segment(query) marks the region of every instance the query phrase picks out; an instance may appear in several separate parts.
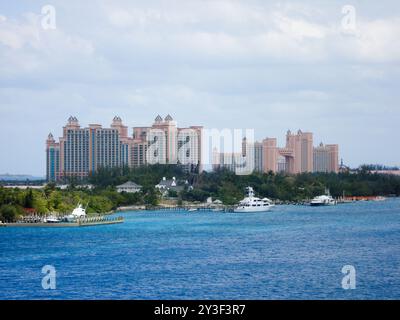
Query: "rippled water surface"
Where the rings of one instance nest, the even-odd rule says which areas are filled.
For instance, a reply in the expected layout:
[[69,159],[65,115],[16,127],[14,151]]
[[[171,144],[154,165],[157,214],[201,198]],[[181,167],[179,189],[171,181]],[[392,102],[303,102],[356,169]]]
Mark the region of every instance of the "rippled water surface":
[[[383,202],[369,202],[346,204],[334,207],[278,206],[271,213],[245,214],[162,212],[138,212],[124,213],[125,224],[80,228],[0,228],[0,299],[400,299],[400,199],[394,199]],[[43,290],[41,284],[43,275],[40,271],[44,265],[53,265],[57,270],[56,290]],[[341,283],[343,275],[340,271],[344,265],[353,265],[356,269],[356,290],[343,290]]]

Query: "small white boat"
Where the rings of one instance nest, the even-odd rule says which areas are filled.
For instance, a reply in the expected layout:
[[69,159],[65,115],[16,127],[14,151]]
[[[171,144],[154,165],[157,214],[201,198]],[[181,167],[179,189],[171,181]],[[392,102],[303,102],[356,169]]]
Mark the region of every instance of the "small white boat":
[[321,196],[314,197],[310,203],[311,206],[327,206],[336,205],[337,203],[338,202],[329,195],[321,195]]
[[58,223],[62,221],[57,217],[53,215],[51,215],[47,217],[43,220],[46,223]]
[[189,212],[195,212],[199,210],[196,208],[192,208],[187,211]]
[[248,194],[242,201],[240,201],[238,205],[234,208],[234,212],[239,213],[265,212],[269,211],[274,205],[271,199],[265,198],[261,199],[254,196],[254,191],[252,187],[247,187],[246,190]]

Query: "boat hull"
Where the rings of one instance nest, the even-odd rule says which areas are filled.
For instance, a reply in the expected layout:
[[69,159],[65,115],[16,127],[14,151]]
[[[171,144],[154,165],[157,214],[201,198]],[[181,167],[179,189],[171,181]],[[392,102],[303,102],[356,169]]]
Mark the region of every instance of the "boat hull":
[[259,207],[251,208],[253,207],[247,208],[249,207],[241,208],[235,208],[234,211],[236,213],[252,213],[267,212],[271,210],[272,208],[272,206],[267,206],[269,207]]
[[310,206],[316,207],[321,206],[333,206],[337,204],[335,203],[310,203]]

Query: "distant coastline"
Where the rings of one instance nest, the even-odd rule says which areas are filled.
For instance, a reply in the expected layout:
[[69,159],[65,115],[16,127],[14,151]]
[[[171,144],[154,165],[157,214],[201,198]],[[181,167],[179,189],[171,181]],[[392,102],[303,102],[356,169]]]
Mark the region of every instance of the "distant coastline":
[[9,181],[45,181],[45,177],[44,176],[40,177],[41,176],[35,176],[27,174],[11,174],[5,173],[7,174],[0,174],[0,181],[6,182]]

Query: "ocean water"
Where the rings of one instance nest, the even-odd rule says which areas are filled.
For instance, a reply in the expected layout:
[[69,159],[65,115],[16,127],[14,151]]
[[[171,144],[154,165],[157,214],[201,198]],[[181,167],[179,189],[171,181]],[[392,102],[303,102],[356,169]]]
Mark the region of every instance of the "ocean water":
[[[123,213],[125,224],[80,228],[0,228],[0,299],[400,299],[400,199],[391,199],[384,202],[368,202],[344,204],[333,207],[278,206],[272,212],[260,214],[157,212],[135,212]],[[42,289],[42,268],[45,264],[56,268],[56,290],[46,290]],[[345,275],[341,272],[344,265],[353,265],[356,272],[356,289],[345,291],[342,287],[342,279]]]

